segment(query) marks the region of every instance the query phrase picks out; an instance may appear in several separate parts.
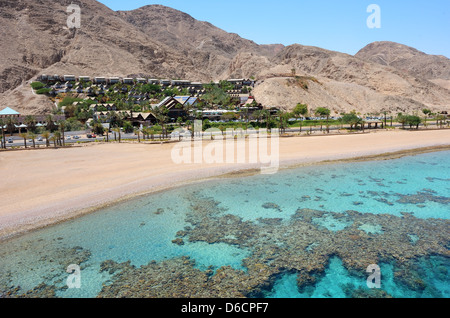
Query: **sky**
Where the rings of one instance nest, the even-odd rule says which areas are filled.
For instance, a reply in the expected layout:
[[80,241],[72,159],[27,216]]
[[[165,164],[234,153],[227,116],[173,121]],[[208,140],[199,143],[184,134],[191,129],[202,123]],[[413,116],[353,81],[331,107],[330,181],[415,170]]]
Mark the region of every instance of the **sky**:
[[[146,0],[99,0],[113,10],[132,10],[149,4],[161,4],[184,12],[201,21],[206,21],[228,32],[234,33],[260,44],[271,44],[280,43],[285,45],[298,44],[320,47],[353,55],[368,44],[377,41],[393,41],[413,47],[428,54],[443,55],[450,58],[450,0],[315,0],[284,0],[280,1],[270,0],[160,0],[156,1]],[[378,9],[367,10],[371,4],[377,5]]]

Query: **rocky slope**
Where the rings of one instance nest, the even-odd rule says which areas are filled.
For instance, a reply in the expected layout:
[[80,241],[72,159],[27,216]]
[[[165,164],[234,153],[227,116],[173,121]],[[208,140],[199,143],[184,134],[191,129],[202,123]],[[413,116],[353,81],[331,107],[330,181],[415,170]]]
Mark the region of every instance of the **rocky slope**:
[[[189,78],[195,80],[203,80],[214,79],[205,68],[198,66],[210,62],[203,59],[188,59],[177,50],[155,40],[121,18],[119,14],[94,0],[73,1],[69,0],[2,0],[0,4],[0,27],[5,31],[0,33],[1,52],[2,58],[0,64],[0,103],[16,108],[20,111],[39,108],[33,101],[27,102],[28,86],[22,84],[38,74],[69,74],[97,76],[126,76],[132,74],[152,75],[156,77]],[[65,11],[71,3],[78,4],[81,8],[81,29],[67,29],[67,19],[70,14]],[[215,59],[211,58],[212,66]],[[49,109],[42,109],[43,113]]]
[[[278,105],[287,109],[293,108],[298,102],[307,103],[311,108],[328,107],[337,113],[355,110],[362,113],[377,113],[382,111],[397,112],[409,112],[420,111],[426,107],[436,111],[448,109],[450,100],[450,91],[439,86],[423,78],[395,68],[341,53],[325,50],[320,48],[297,45],[293,45],[286,48],[270,60],[272,67],[264,69],[259,75],[266,80],[256,87],[254,93],[256,98],[265,104]],[[305,80],[296,83],[291,75],[294,68],[296,74]],[[301,83],[307,81],[307,88]]]
[[368,45],[359,51],[355,56],[361,59],[378,63],[382,65],[391,66],[411,75],[429,80],[434,80],[438,79],[445,80],[450,80],[450,59],[444,56],[430,55],[408,46],[393,42],[384,41],[382,42],[375,42]]
[[[126,12],[115,12],[94,0],[1,0],[0,5],[0,40],[1,45],[0,74],[0,105],[12,107],[22,112],[35,114],[48,112],[53,106],[45,97],[32,94],[28,82],[39,74],[67,74],[97,76],[122,76],[139,75],[160,78],[188,79],[194,81],[207,81],[231,78],[254,77],[260,80],[253,94],[264,106],[277,106],[290,109],[300,102],[309,104],[311,109],[324,106],[338,112],[354,110],[364,113],[384,111],[410,112],[427,107],[437,111],[448,110],[450,103],[450,90],[444,88],[450,81],[447,58],[430,56],[411,48],[391,43],[375,43],[364,48],[355,56],[302,45],[259,45],[236,34],[228,33],[206,22],[198,21],[185,13],[159,5],[153,5]],[[68,29],[66,23],[69,13],[65,11],[72,2],[81,6],[81,29]],[[293,68],[297,77],[293,77]]]

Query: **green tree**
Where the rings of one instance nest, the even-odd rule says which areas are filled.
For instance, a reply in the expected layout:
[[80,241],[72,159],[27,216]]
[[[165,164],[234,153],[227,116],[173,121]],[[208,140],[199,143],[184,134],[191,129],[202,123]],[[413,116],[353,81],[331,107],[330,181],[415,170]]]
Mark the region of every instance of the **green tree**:
[[168,116],[169,110],[164,106],[160,106],[162,107],[155,107],[153,108],[153,112],[158,122],[162,129],[162,132],[160,136],[161,137],[166,134],[166,129],[165,125],[167,122],[169,118]]
[[16,128],[15,126],[17,123],[17,119],[15,117],[9,116],[6,119],[6,128],[11,135],[12,136]]
[[350,112],[352,113],[347,113],[343,114],[342,118],[342,122],[345,124],[349,124],[350,125],[350,129],[353,129],[353,127],[357,128],[358,125],[362,123],[362,119],[357,116],[355,112]]
[[[307,104],[302,104],[300,103],[296,105],[292,112],[293,114],[296,118],[303,117],[304,120],[304,118],[308,112],[308,108]],[[302,131],[302,121],[300,121],[300,134]]]
[[121,140],[121,129],[122,128],[116,127],[111,130],[114,132],[115,140],[117,140],[116,137],[116,133],[118,133],[119,141],[120,144]]
[[412,126],[416,126],[416,129],[418,129],[420,124],[422,121],[420,117],[419,116],[409,115],[411,116],[406,116],[406,122],[412,129]]
[[28,133],[20,133],[19,136],[24,139],[24,146],[26,150],[27,147],[27,143]]
[[125,133],[132,133],[134,130],[132,123],[129,121],[124,121],[123,124],[123,128]]
[[180,129],[182,127],[183,121],[184,121],[182,117],[178,117],[176,123],[177,121],[177,123]]
[[286,129],[288,125],[288,122],[290,118],[291,114],[288,112],[284,111],[280,111],[278,114],[278,120],[280,132],[282,134],[284,134]]
[[138,138],[138,142],[140,143],[141,142],[140,140],[140,136],[141,132],[140,129],[136,128],[134,128],[134,132],[136,136],[137,134]]
[[53,132],[57,130],[59,125],[55,124],[55,121],[53,115],[50,115],[46,116],[46,121],[47,123],[46,128],[51,132]]
[[28,134],[28,138],[29,138],[31,139],[33,144],[33,148],[35,148],[35,144],[36,134],[32,132],[29,132]]
[[55,148],[57,145],[61,145],[61,132],[59,131],[55,131],[53,135],[53,137]]
[[64,120],[59,120],[57,123],[62,136],[62,145],[65,146],[65,135],[66,121]]
[[[327,132],[329,132],[329,127],[328,122],[329,124],[329,117],[331,112],[328,108],[322,107],[318,107],[315,112],[318,116],[322,117],[326,117]],[[321,124],[321,132],[322,130],[322,122]]]
[[397,122],[401,123],[402,125],[402,129],[404,129],[406,124],[407,124],[408,120],[408,117],[407,116],[402,114],[403,113],[399,113],[397,116]]
[[6,124],[4,119],[2,118],[0,118],[0,128],[2,137],[1,138],[1,147],[2,149],[6,149],[6,145],[5,132],[5,128],[4,130],[5,124]]
[[27,127],[27,131],[36,132],[36,118],[32,115],[27,115],[25,118],[24,122]]
[[102,135],[103,137],[105,129],[101,123],[97,122],[92,125],[92,130],[95,134],[100,135]]
[[45,131],[41,134],[42,138],[44,138],[46,141],[46,145],[47,149],[49,147],[50,137],[51,133],[49,131]]

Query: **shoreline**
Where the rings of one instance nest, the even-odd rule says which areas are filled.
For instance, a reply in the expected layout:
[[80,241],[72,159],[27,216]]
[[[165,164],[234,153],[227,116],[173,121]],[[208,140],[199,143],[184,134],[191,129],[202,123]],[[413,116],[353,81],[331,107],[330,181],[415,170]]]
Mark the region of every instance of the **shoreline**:
[[[238,178],[250,176],[260,172],[260,167],[250,164],[235,164],[231,166],[223,165],[196,168],[180,169],[170,172],[171,165],[167,164],[160,174],[150,174],[140,179],[134,179],[130,182],[122,184],[118,183],[112,184],[110,188],[106,188],[89,195],[89,191],[85,191],[78,196],[68,199],[64,196],[57,197],[53,200],[41,200],[42,205],[31,209],[21,208],[23,210],[0,214],[0,241],[6,241],[41,229],[72,220],[114,205],[141,197],[164,191],[168,191],[191,184],[201,183],[224,178]],[[296,153],[287,155],[280,159],[280,170],[299,168],[305,166],[380,160],[389,160],[423,153],[450,150],[450,142],[444,142],[449,139],[444,138],[440,144],[430,140],[429,144],[418,142],[414,145],[388,145],[374,149],[357,149],[335,153],[328,151],[313,154],[309,153],[300,155]],[[297,144],[301,139],[287,138],[287,148]],[[88,148],[99,150],[103,145],[96,145]],[[136,146],[141,149],[140,145],[131,145],[130,154]],[[285,149],[281,149],[282,154],[286,154]],[[373,134],[386,135],[382,132]],[[0,164],[5,160],[1,157]],[[342,141],[343,136],[337,136]],[[73,191],[78,190],[75,185]],[[0,199],[0,211],[2,211],[1,203]],[[284,146],[280,141],[280,147]],[[118,150],[113,147],[114,152]]]

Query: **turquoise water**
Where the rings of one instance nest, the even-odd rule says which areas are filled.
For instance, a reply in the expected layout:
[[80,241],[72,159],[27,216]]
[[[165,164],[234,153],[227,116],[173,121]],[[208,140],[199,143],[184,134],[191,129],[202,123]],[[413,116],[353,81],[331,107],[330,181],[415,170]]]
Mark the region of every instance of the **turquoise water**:
[[[114,297],[129,290],[129,296],[185,297],[203,295],[214,297],[236,296],[281,298],[408,297],[450,297],[448,246],[450,208],[450,151],[416,155],[393,160],[322,165],[283,170],[275,175],[256,175],[251,177],[215,180],[134,199],[73,220],[2,243],[0,247],[0,296],[14,296],[26,294],[30,297]],[[374,262],[381,267],[381,289],[368,289],[366,267]],[[71,264],[80,265],[81,288],[66,288],[67,268]]]

